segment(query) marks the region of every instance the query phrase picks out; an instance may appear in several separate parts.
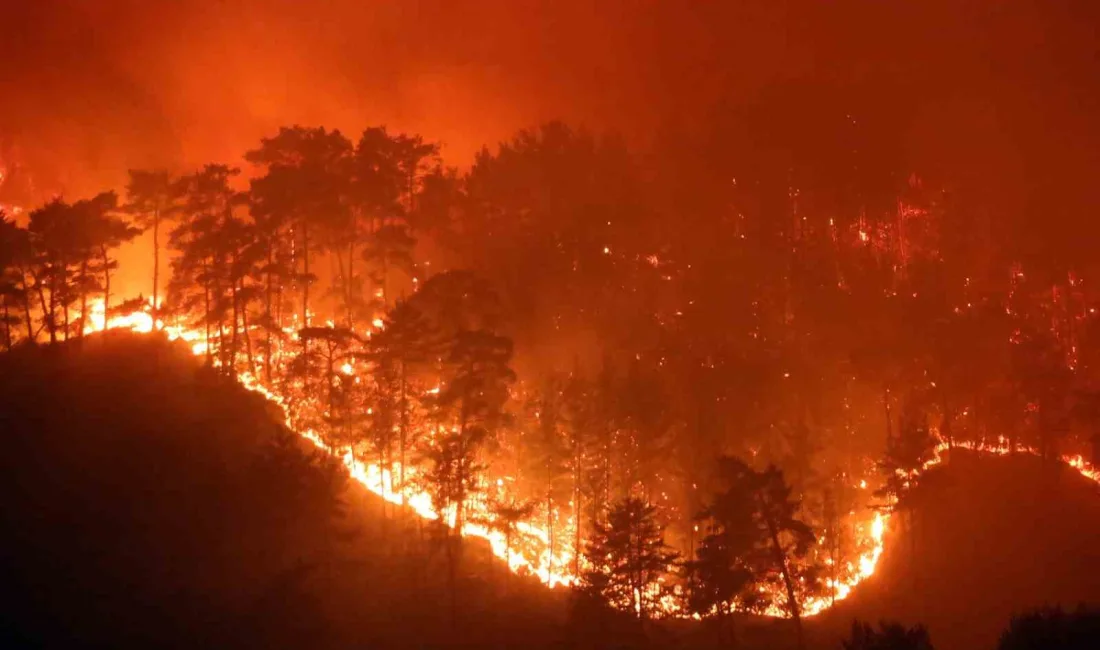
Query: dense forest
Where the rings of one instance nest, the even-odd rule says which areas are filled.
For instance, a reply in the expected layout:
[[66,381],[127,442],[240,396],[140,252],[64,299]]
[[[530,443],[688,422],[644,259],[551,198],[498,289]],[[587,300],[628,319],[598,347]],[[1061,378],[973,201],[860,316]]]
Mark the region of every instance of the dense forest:
[[[746,115],[737,151],[694,158],[668,144],[660,161],[616,138],[553,121],[481,151],[466,171],[447,167],[437,142],[372,126],[354,138],[329,128],[284,127],[233,162],[187,171],[133,170],[125,187],[73,202],[61,197],[9,211],[0,224],[0,343],[14,354],[43,341],[74,343],[107,326],[138,323],[189,342],[211,375],[240,380],[278,402],[288,425],[338,456],[385,497],[384,520],[404,520],[404,504],[441,521],[452,614],[458,611],[462,547],[450,530],[487,538],[513,571],[576,588],[642,620],[692,614],[729,620],[752,613],[791,619],[792,637],[803,643],[802,618],[830,607],[876,569],[886,523],[909,526],[908,499],[926,468],[958,450],[1037,454],[1053,469],[1067,459],[1090,472],[1100,419],[1093,268],[1077,256],[1029,258],[1021,229],[1000,229],[979,206],[916,173],[886,166],[871,129],[833,128],[845,141],[815,149],[820,157],[781,155],[795,134],[769,131],[765,115]],[[154,241],[146,296],[113,296],[114,250],[145,231]],[[1,188],[16,194],[19,175],[9,175]]]

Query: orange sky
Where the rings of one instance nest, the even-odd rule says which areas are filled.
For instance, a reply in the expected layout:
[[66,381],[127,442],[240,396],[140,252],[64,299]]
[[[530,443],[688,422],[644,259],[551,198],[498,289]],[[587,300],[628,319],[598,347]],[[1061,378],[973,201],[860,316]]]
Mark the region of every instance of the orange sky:
[[[74,198],[121,184],[127,168],[158,165],[184,170],[207,162],[238,162],[242,152],[283,124],[326,125],[351,133],[375,123],[441,140],[449,163],[462,165],[482,144],[493,144],[521,127],[555,118],[615,129],[643,144],[656,133],[706,132],[706,125],[774,86],[804,79],[902,105],[913,103],[903,121],[908,161],[992,188],[991,195],[1020,186],[1035,173],[1070,178],[1078,188],[1100,165],[1097,114],[1097,3],[1050,4],[1029,0],[995,3],[961,0],[885,3],[874,0],[613,1],[561,0],[164,0],[34,0],[0,8],[0,154],[14,150],[33,171],[42,193],[61,192]],[[1054,173],[1046,160],[1056,156],[1073,161]],[[1012,204],[1033,200],[1010,195]]]

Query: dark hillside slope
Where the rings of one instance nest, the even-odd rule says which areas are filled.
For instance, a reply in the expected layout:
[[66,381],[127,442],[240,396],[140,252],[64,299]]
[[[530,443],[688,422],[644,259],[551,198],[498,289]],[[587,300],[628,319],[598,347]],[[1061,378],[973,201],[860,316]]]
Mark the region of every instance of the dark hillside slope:
[[379,501],[345,478],[344,471],[279,425],[277,415],[264,400],[198,364],[185,348],[147,337],[114,333],[63,346],[20,349],[0,357],[0,499],[0,643],[5,647],[330,647],[535,646],[552,644],[559,634],[560,597],[517,578],[503,580],[499,563],[490,562],[476,545],[467,545],[459,578],[459,625],[452,628],[442,554],[436,551],[425,527],[390,514],[383,520]]
[[883,618],[926,623],[938,650],[991,649],[1013,613],[1048,604],[1100,604],[1100,489],[1069,468],[1047,466],[1034,457],[979,457],[967,452],[956,452],[949,463],[928,473],[915,493],[912,531],[906,529],[900,516],[896,516],[879,571],[847,600],[814,621],[814,628],[825,647],[847,632],[852,618],[875,621]]

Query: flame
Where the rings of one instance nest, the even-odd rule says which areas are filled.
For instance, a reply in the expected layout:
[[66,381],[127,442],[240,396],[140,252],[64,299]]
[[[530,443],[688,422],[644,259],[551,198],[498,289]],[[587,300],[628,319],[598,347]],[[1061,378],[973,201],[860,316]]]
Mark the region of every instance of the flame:
[[149,311],[142,310],[123,315],[118,315],[107,318],[104,299],[99,298],[90,301],[89,313],[85,321],[84,333],[88,334],[109,329],[125,329],[140,333],[148,333],[154,330],[154,319]]
[[[486,502],[474,499],[465,505],[471,516],[462,525],[461,535],[486,540],[494,554],[516,573],[533,575],[550,587],[573,585],[578,578],[569,570],[575,559],[575,551],[568,542],[559,544],[560,550],[550,554],[550,537],[546,528],[531,522],[519,522],[511,546],[503,532],[482,522],[492,520],[492,514]],[[845,563],[846,577],[825,581],[830,595],[807,598],[800,604],[803,617],[815,616],[848,597],[860,583],[874,575],[883,553],[891,516],[888,510],[876,512],[871,520],[856,526],[858,547],[864,549],[855,560]],[[349,451],[337,454],[352,478],[388,502],[404,507],[426,520],[439,520],[441,515],[434,507],[430,495],[411,486],[419,468],[412,466],[405,467],[406,485],[396,490],[391,470],[362,460]],[[146,334],[159,329],[168,339],[188,342],[194,355],[205,355],[208,345],[203,332],[178,325],[167,325],[153,319],[151,305],[128,314],[105,317],[102,300],[92,302],[85,332],[89,333],[112,329],[123,329]],[[932,456],[920,469],[904,478],[912,481],[928,470],[945,462],[947,453],[953,448],[994,455],[1009,455],[1014,449],[1003,436],[995,442],[940,441],[934,449]],[[294,427],[287,399],[270,388],[250,372],[243,371],[236,374],[242,386],[261,395],[282,409],[285,424],[326,452],[333,452],[317,431]],[[656,583],[646,595],[657,602],[660,613],[669,616],[685,616],[680,597]],[[1100,470],[1079,455],[1063,456],[1061,460],[1089,480],[1100,484]],[[773,598],[762,614],[783,619],[788,615],[783,606],[784,595],[761,588]],[[1016,444],[1014,452],[1039,456],[1037,449]],[[454,527],[455,514],[444,512],[442,518],[449,526]],[[351,364],[344,364],[340,370],[349,376],[355,372]],[[501,490],[507,482],[499,478],[494,483]],[[569,530],[563,530],[560,539],[572,538]],[[867,489],[867,481],[862,480],[857,484],[860,489]],[[401,473],[400,464],[394,463],[393,472]],[[440,392],[437,386],[427,391],[430,395]]]

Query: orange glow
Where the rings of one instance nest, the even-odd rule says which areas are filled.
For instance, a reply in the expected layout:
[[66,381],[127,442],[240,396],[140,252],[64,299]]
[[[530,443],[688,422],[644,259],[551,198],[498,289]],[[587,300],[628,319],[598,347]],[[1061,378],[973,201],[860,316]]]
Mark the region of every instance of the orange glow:
[[[567,541],[573,535],[566,529],[556,533],[555,553],[550,555],[548,529],[536,522],[538,515],[519,523],[510,548],[503,532],[488,524],[494,517],[483,499],[472,499],[465,504],[469,515],[462,528],[461,535],[486,540],[495,556],[503,560],[513,572],[535,576],[550,587],[574,585],[577,578],[571,571],[575,550]],[[395,489],[392,471],[356,457],[349,451],[333,451],[313,429],[294,429],[286,398],[268,387],[250,372],[242,371],[237,376],[243,387],[261,395],[282,409],[286,425],[322,449],[339,456],[351,477],[373,493],[393,504],[404,506],[426,520],[438,520],[441,516],[428,493],[413,487],[419,468],[414,465],[405,468],[406,486],[403,490]],[[809,598],[800,603],[802,616],[814,616],[828,609],[836,602],[846,599],[860,583],[874,575],[884,551],[885,536],[892,516],[888,510],[855,525],[857,548],[864,549],[855,560],[844,563],[845,577],[825,580],[828,595]],[[125,329],[140,333],[153,332],[153,320],[148,309],[104,319],[102,300],[92,303],[88,333],[110,329]],[[208,346],[201,331],[158,323],[169,340],[180,340],[189,343],[194,354],[204,354]],[[955,441],[954,448],[992,455],[1007,455],[1012,451],[1006,439],[1001,438],[993,443]],[[1100,483],[1100,470],[1078,455],[1062,457],[1062,461],[1093,482]],[[921,470],[905,477],[911,481],[924,472],[945,462],[947,453],[952,447],[942,440]],[[671,593],[659,597],[660,614],[676,617],[685,615],[678,597]],[[772,599],[762,613],[770,617],[785,618],[784,595],[761,588]],[[501,491],[511,481],[508,476],[487,481]],[[1037,449],[1017,445],[1015,452],[1038,455]],[[449,526],[454,527],[455,513],[451,511],[441,514]],[[355,369],[349,364],[343,364],[341,372],[351,375]],[[867,481],[859,480],[857,488],[867,490]],[[437,385],[425,392],[435,394],[440,391]],[[653,596],[657,595],[662,585],[654,585]],[[400,473],[400,465],[395,462],[393,472]]]

